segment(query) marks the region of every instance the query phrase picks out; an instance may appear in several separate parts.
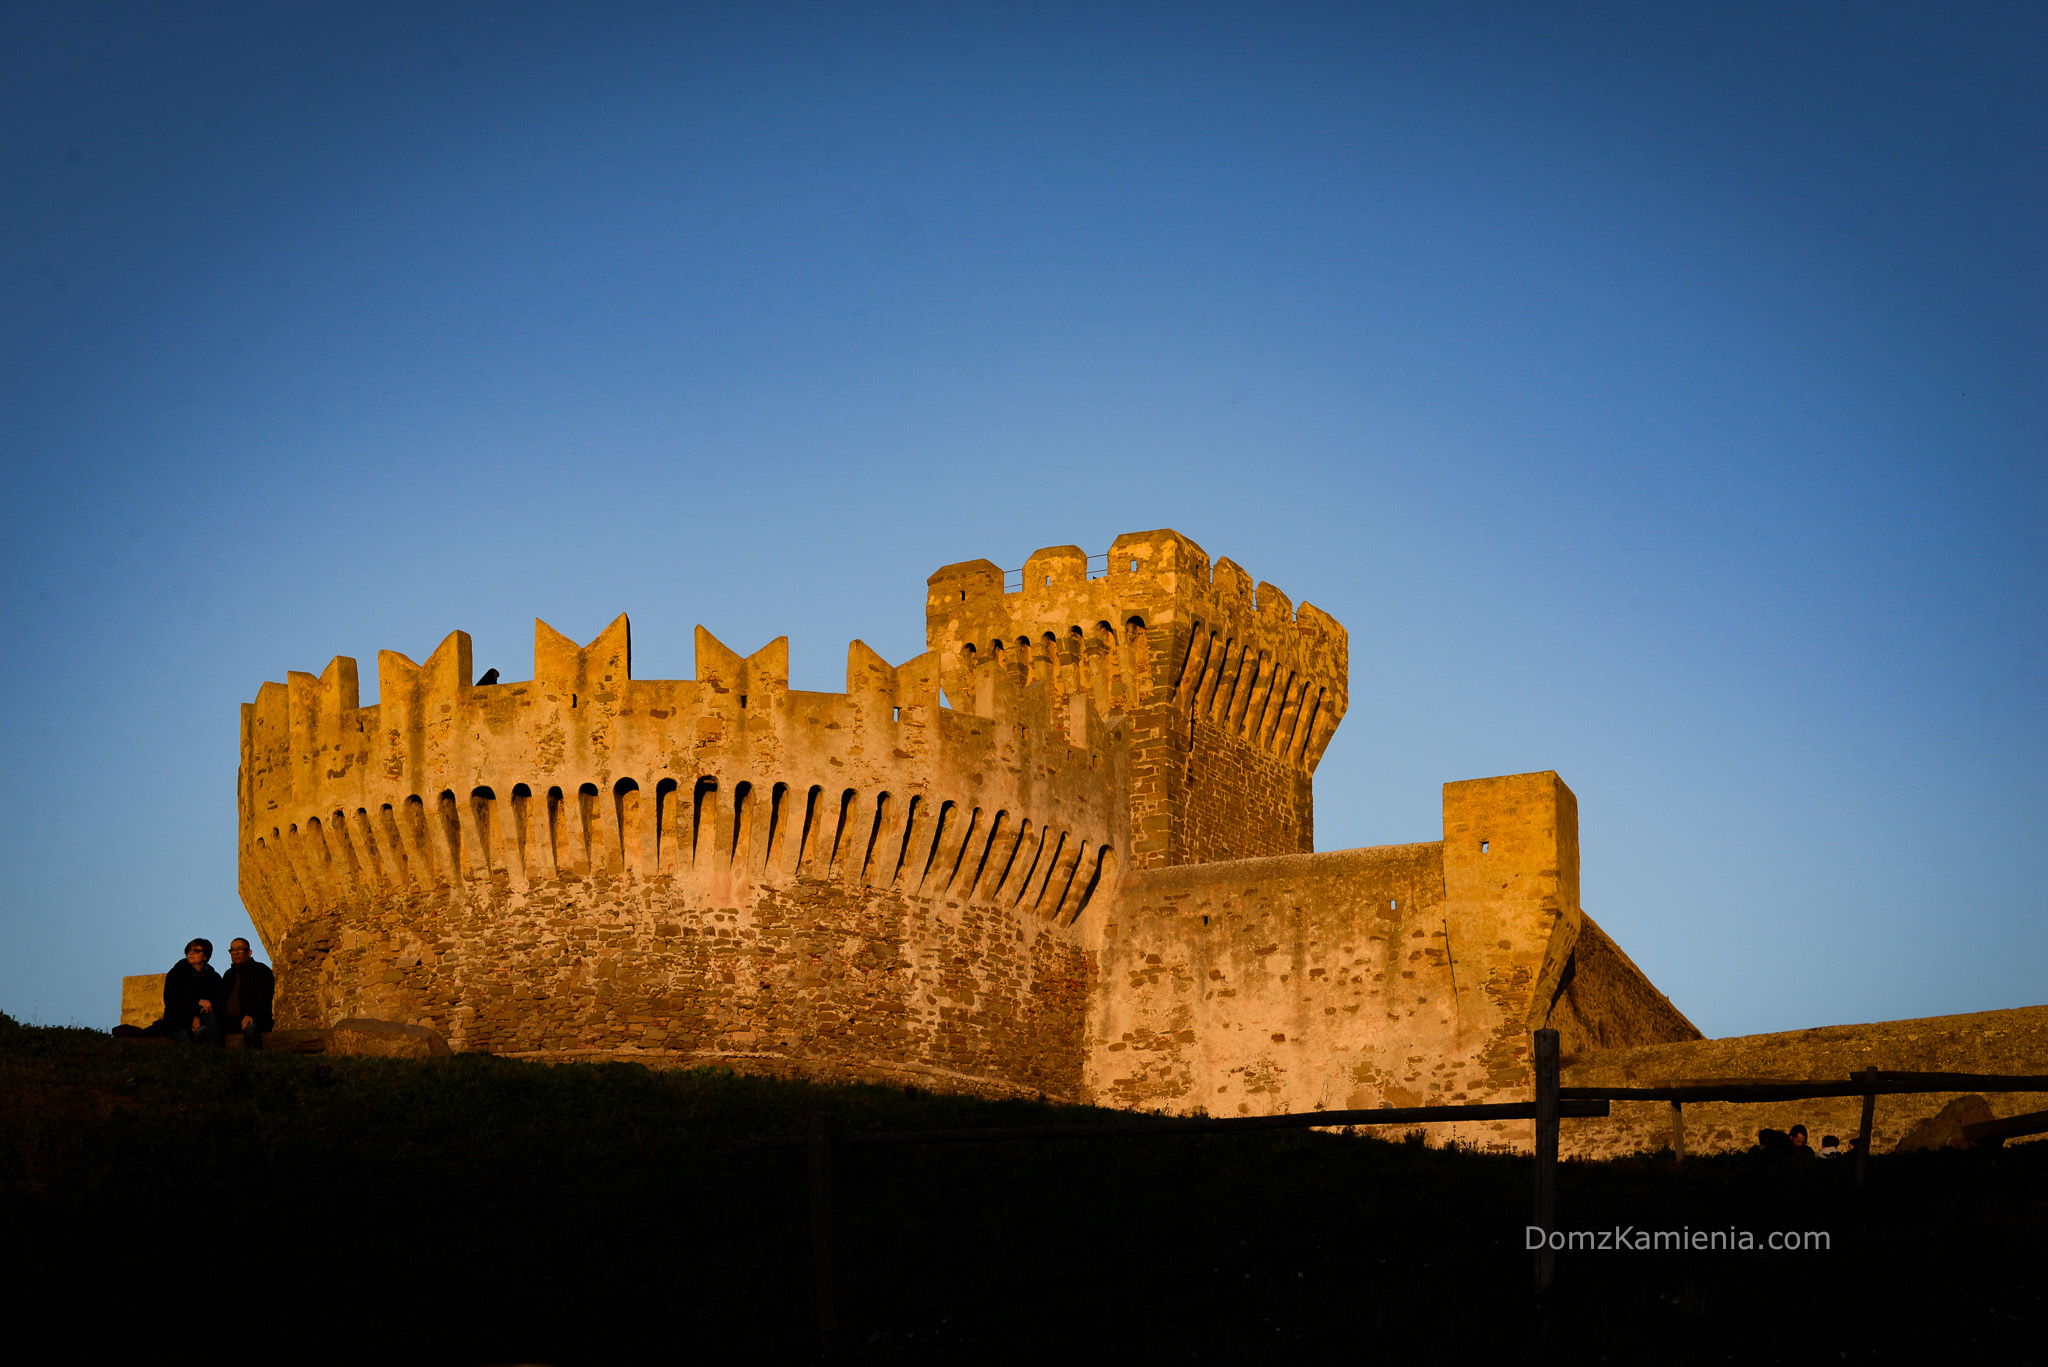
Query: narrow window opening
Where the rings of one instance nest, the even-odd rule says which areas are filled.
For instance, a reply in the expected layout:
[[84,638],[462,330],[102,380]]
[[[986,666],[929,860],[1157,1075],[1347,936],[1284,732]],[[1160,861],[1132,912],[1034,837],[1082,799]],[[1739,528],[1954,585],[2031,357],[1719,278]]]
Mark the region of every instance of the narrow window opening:
[[675,837],[675,812],[678,783],[673,777],[658,781],[656,792],[655,816],[656,869],[660,870],[673,862]]
[[[1039,904],[1045,908],[1043,915],[1048,919],[1056,919],[1066,904],[1081,862],[1085,854],[1085,845],[1079,841],[1074,844],[1069,854],[1066,849],[1066,839],[1062,837],[1062,858],[1055,865]],[[1051,893],[1054,883],[1060,888],[1057,894]]]
[[578,698],[576,694],[572,692],[571,699],[571,705],[572,709],[576,708],[578,704]]
[[772,865],[779,836],[786,844],[786,833],[784,829],[783,812],[789,785],[778,782],[772,786],[766,843],[764,854],[764,866]]
[[1138,561],[1134,559],[1129,562],[1130,572],[1137,573],[1138,565]]
[[877,795],[876,807],[869,838],[866,844],[860,869],[860,878],[864,881],[873,862],[875,848],[886,819],[891,794],[883,792]]
[[822,793],[821,785],[813,785],[808,791],[802,825],[799,834],[799,842],[794,865],[800,871],[807,856],[815,857],[813,833],[818,803]]
[[971,897],[980,885],[997,840],[1001,833],[1008,813],[999,809],[992,821],[989,834],[971,880],[965,887],[962,895]]
[[915,834],[919,811],[924,802],[922,795],[913,795],[906,810],[903,832],[897,856],[887,884],[892,886],[899,882],[910,852],[912,840]]
[[920,889],[930,876],[949,827],[955,819],[957,805],[951,801],[941,801],[931,845],[919,883]]
[[741,709],[745,709],[748,705],[748,695],[739,695],[738,704]]
[[1050,838],[1049,834],[1042,828],[1037,841],[1032,850],[1032,856],[1018,883],[1015,895],[1012,899],[1013,905],[1021,905],[1025,895],[1031,890],[1034,878]]
[[552,786],[548,791],[546,799],[546,815],[550,857],[557,872],[563,868],[562,857],[565,847],[564,815],[563,811],[564,795],[560,786]]
[[532,793],[530,787],[524,783],[518,783],[511,791],[511,807],[514,843],[522,872],[528,867],[528,856],[527,851]]
[[692,864],[708,858],[709,851],[703,844],[703,827],[707,801],[714,801],[718,786],[715,778],[701,776],[695,785],[693,797],[691,843]]
[[990,892],[991,900],[995,900],[1008,884],[1018,856],[1031,833],[1031,824],[1028,818],[1020,822],[1018,838],[1010,847],[1001,872]]
[[896,722],[900,722],[900,707],[892,707],[892,721]]
[[578,865],[586,870],[592,868],[591,849],[592,836],[598,825],[598,811],[599,793],[595,783],[583,783],[578,790],[578,809],[580,820]]
[[970,812],[966,831],[961,842],[959,851],[955,856],[953,866],[947,873],[944,887],[949,890],[957,879],[959,871],[978,828],[981,809],[977,807]]
[[492,854],[494,850],[496,833],[492,821],[495,799],[494,791],[489,786],[479,786],[471,793],[471,804],[478,842],[486,872],[492,871]]
[[732,841],[729,857],[732,864],[737,868],[750,851],[746,846],[750,834],[748,818],[751,784],[743,781],[735,785],[735,799]]
[[1044,578],[1044,585],[1048,587],[1052,584],[1052,576],[1048,574]]
[[460,830],[457,801],[452,790],[445,790],[440,796],[439,808],[451,840],[458,842],[459,848],[459,834]]
[[1398,901],[1396,900],[1390,899],[1389,905],[1389,909],[1394,910],[1398,909]]
[[832,845],[828,857],[827,868],[828,872],[835,871],[840,863],[841,852],[847,821],[856,799],[856,791],[850,788],[843,792],[834,832]]
[[1480,844],[1480,849],[1482,854],[1489,852],[1490,841],[1482,840]]
[[638,864],[639,826],[639,802],[637,781],[629,777],[617,780],[614,786],[614,825],[621,869]]
[[[1046,876],[1037,882],[1037,894],[1032,900],[1032,906],[1035,911],[1043,902],[1052,881],[1059,871],[1061,857],[1067,844],[1068,832],[1061,831],[1055,839],[1050,836],[1042,843],[1039,862],[1045,866]],[[1027,882],[1025,891],[1029,892],[1031,884]],[[1034,864],[1034,874],[1038,865]]]
[[960,600],[965,601],[967,597],[967,593],[964,589],[960,591]]

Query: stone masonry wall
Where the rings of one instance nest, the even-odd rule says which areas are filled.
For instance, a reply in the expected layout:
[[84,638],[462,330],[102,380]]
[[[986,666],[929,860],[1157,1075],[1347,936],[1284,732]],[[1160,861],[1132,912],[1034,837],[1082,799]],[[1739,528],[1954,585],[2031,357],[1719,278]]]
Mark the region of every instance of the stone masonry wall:
[[967,712],[943,707],[929,656],[894,669],[855,642],[846,695],[788,690],[784,642],[742,659],[699,630],[697,680],[633,680],[624,618],[584,649],[537,623],[535,680],[472,687],[467,637],[452,635],[424,666],[386,652],[378,704],[357,706],[352,660],[263,689],[244,711],[241,890],[280,977],[280,1028],[319,1026],[351,1014],[428,1024],[460,1047],[511,1053],[635,1050],[821,1075],[924,1077],[969,1090],[1077,1095],[1083,1013],[1093,970],[1083,946],[1114,890],[1127,842],[1122,735],[1081,696],[1054,714],[1050,687],[992,678]]
[[446,887],[346,913],[289,939],[279,962],[288,1025],[360,1016],[429,1024],[466,1048],[516,1054],[613,1053],[803,1076],[916,1082],[989,1094],[1032,1093],[1079,1099],[1082,1024],[1093,962],[1030,905],[995,897],[918,896],[815,877],[758,889],[743,905],[709,906],[689,879],[598,873],[589,878],[539,882],[515,894],[503,879],[454,897]]
[[1180,784],[1178,834],[1173,851],[1175,864],[1196,864],[1312,851],[1313,844],[1313,790],[1311,778],[1292,764],[1245,742],[1239,735],[1204,719],[1191,721]]
[[[1126,875],[1101,931],[1102,988],[1090,1015],[1087,1078],[1091,1094],[1124,1105],[1237,1115],[1440,1104],[1528,1096],[1530,1034],[1568,999],[1610,1032],[1640,1042],[1698,1035],[1653,989],[1577,906],[1576,806],[1568,788],[1547,772],[1445,785],[1444,841],[1139,871]],[[1530,1140],[1528,1121],[1433,1126],[1437,1138],[1523,1146]],[[1610,1001],[1629,1007],[1610,1022],[1598,1014]]]

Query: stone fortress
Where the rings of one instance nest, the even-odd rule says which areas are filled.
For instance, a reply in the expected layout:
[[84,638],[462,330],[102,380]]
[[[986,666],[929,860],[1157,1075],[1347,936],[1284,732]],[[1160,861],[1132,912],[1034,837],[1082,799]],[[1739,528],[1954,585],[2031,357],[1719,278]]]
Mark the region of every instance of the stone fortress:
[[[946,566],[927,580],[927,652],[896,667],[854,641],[843,694],[790,689],[785,638],[742,658],[699,627],[695,680],[636,680],[624,616],[584,647],[537,622],[533,680],[475,685],[468,636],[453,632],[423,664],[382,651],[376,704],[361,707],[354,660],[264,684],[242,713],[239,800],[241,894],[278,973],[280,1029],[365,1017],[431,1027],[459,1048],[550,1060],[611,1057],[1222,1115],[1525,1098],[1532,1029],[1560,1029],[1569,1082],[1817,1075],[1808,1064],[2047,1072],[2048,1009],[1847,1030],[1834,1059],[1811,1032],[1707,1042],[1579,905],[1576,799],[1554,772],[1447,783],[1440,841],[1316,853],[1312,775],[1348,706],[1348,634],[1338,622],[1169,530],[1121,536],[1096,562],[1075,546],[1038,550],[1014,586],[987,560]],[[1611,1153],[1662,1143],[1668,1107],[1618,1104],[1612,1120],[1567,1122],[1567,1149]],[[1694,1149],[1746,1143],[1775,1107],[1732,1108],[1690,1131]],[[1467,1142],[1526,1144],[1528,1121],[1437,1127]],[[1886,1107],[1896,1129],[1943,1098]]]

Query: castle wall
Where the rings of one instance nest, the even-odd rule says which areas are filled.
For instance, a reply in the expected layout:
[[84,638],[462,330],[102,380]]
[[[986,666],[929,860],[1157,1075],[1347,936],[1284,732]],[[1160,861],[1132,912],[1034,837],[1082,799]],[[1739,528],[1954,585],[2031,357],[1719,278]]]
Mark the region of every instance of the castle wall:
[[[264,686],[243,710],[239,797],[241,893],[278,974],[282,1029],[362,1016],[430,1025],[461,1048],[550,1057],[608,1054],[825,1077],[863,1077],[1224,1115],[1527,1098],[1531,1030],[1558,1028],[1569,1079],[1840,1076],[1855,1066],[2040,1071],[2048,1009],[1707,1042],[1580,907],[1576,798],[1552,772],[1446,784],[1441,841],[1314,854],[1312,776],[1349,702],[1345,628],[1170,530],[1119,536],[1100,567],[1071,545],[1034,552],[1013,589],[987,560],[946,566],[927,581],[927,653],[896,668],[853,642],[845,694],[790,690],[783,640],[743,658],[698,629],[696,679],[634,680],[624,617],[583,648],[537,622],[534,680],[473,686],[469,638],[454,632],[423,664],[383,652],[377,704],[360,706],[354,660]],[[1844,1125],[1856,1102],[1700,1111],[1691,1148],[1745,1144],[1763,1124]],[[1657,1147],[1669,1134],[1668,1106],[1618,1107],[1614,1122],[1568,1122],[1569,1143],[1585,1154]],[[1434,1127],[1436,1139],[1526,1145],[1525,1123]],[[1940,1105],[1930,1099],[1882,1103],[1880,1137]]]
[[[1743,1037],[1652,1044],[1592,1051],[1567,1061],[1562,1079],[1566,1086],[1669,1086],[1737,1082],[1844,1080],[1862,1069],[2026,1075],[2048,1073],[2048,1005],[2025,1008],[1867,1024],[1840,1025]],[[1758,1129],[1806,1124],[1813,1145],[1832,1132],[1846,1145],[1860,1127],[1861,1099],[1853,1097],[1765,1103],[1688,1103],[1682,1110],[1688,1154],[1748,1149],[1757,1142]],[[1616,1102],[1608,1119],[1561,1121],[1560,1151],[1573,1156],[1599,1158],[1660,1149],[1672,1141],[1674,1110],[1667,1102]],[[1961,1093],[1878,1097],[1874,1114],[1872,1152],[1890,1152],[1916,1122],[1933,1115]],[[1998,1118],[2048,1108],[2041,1093],[1982,1093]]]
[[709,904],[686,881],[601,873],[588,880],[536,884],[520,895],[501,885],[383,902],[312,928],[332,943],[326,953],[287,959],[284,968],[308,988],[295,1016],[324,1023],[351,1015],[428,1023],[467,1049],[556,1056],[592,1052],[814,1077],[912,1082],[986,1094],[1037,1093],[1079,1100],[1082,1018],[1094,977],[1091,959],[1034,911],[988,898],[932,897],[812,877],[762,887],[732,905]]
[[[1641,1042],[1698,1036],[1577,906],[1576,804],[1555,774],[1542,773],[1445,785],[1444,841],[1133,872],[1124,879],[1101,935],[1102,988],[1089,1022],[1088,1086],[1093,1095],[1123,1105],[1230,1115],[1424,1105],[1527,1096],[1529,1034],[1569,1000],[1610,1035]],[[1529,1123],[1440,1127],[1444,1138],[1526,1144]],[[1628,1006],[1612,1020],[1600,1014],[1610,1002]]]
[[967,1088],[1076,1094],[1082,1009],[1090,974],[1081,915],[1114,887],[1127,839],[1122,739],[1083,696],[1054,714],[1051,688],[991,677],[971,712],[942,707],[931,656],[894,669],[854,642],[846,695],[789,690],[783,641],[742,660],[699,629],[697,680],[633,680],[624,618],[584,649],[537,623],[535,680],[472,687],[467,637],[455,633],[423,666],[385,652],[378,705],[358,707],[352,660],[265,687],[243,713],[242,892],[279,974],[281,1028],[317,1026],[351,1014],[429,1024],[460,1047],[512,1052],[634,1048],[839,1075],[930,1073]]

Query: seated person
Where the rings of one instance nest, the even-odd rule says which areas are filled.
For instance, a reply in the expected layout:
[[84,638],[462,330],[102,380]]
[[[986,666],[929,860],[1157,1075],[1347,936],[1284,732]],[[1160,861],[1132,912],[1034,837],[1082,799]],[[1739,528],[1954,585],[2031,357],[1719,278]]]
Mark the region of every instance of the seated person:
[[269,967],[253,959],[248,940],[238,937],[230,942],[231,965],[221,980],[223,1031],[240,1030],[247,1049],[261,1049],[263,1034],[273,1029],[272,1009],[274,977]]
[[1801,1157],[1813,1157],[1813,1151],[1809,1145],[1807,1128],[1802,1124],[1794,1124],[1788,1133],[1789,1143],[1794,1153]]
[[159,1025],[168,1025],[173,1042],[221,1044],[221,1016],[215,1010],[215,1005],[224,1001],[219,974],[209,965],[213,945],[207,939],[195,938],[186,945],[185,957],[166,974],[164,988],[164,1015]]
[[1838,1137],[1834,1135],[1825,1135],[1822,1140],[1817,1155],[1821,1158],[1833,1158],[1841,1156]]

